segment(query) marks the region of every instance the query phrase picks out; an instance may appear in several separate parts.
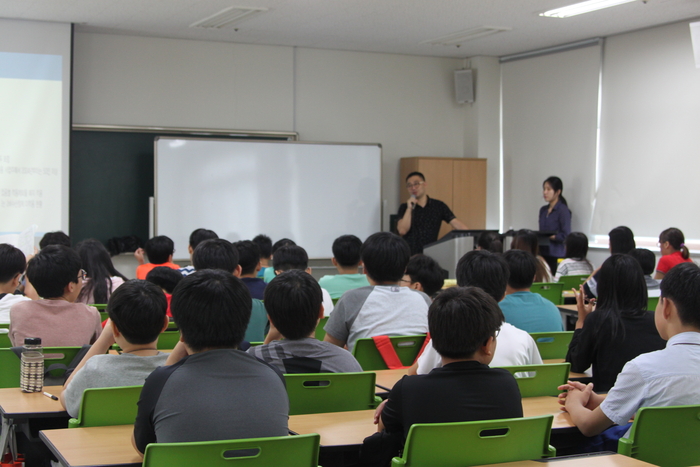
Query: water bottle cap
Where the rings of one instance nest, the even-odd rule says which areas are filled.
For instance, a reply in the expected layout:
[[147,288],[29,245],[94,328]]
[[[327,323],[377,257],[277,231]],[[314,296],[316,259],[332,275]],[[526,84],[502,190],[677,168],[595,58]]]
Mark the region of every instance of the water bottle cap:
[[37,337],[26,337],[24,340],[24,344],[27,345],[41,345],[42,341],[41,342],[41,338]]

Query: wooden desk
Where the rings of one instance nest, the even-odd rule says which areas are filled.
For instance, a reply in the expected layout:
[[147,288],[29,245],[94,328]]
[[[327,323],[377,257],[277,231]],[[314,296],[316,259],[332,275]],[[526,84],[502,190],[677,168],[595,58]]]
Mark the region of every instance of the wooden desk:
[[596,453],[591,455],[586,455],[535,460],[523,461],[495,464],[491,464],[487,467],[543,467],[543,464],[550,464],[550,467],[587,467],[594,465],[597,467],[638,467],[653,466],[651,464],[619,454],[609,453]]
[[396,382],[402,378],[403,376],[407,374],[408,369],[397,369],[393,370],[379,370],[375,371],[376,375],[376,385],[383,389],[386,389],[387,391],[391,390]]
[[133,431],[133,425],[121,425],[117,426],[45,430],[40,432],[41,439],[64,466],[113,465],[141,465],[142,460],[131,444],[131,439]]
[[[588,378],[589,376],[584,373],[569,372],[569,378]],[[566,359],[545,359],[542,363],[549,364],[564,363]]]

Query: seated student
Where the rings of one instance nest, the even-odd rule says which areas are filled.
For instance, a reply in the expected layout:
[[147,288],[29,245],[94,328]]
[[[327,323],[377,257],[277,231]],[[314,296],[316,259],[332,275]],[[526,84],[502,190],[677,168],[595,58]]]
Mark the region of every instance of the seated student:
[[148,272],[155,267],[160,266],[169,267],[173,269],[179,270],[180,266],[172,262],[174,251],[174,243],[168,236],[157,236],[148,240],[145,245],[145,252],[150,262],[144,264],[143,252],[144,254],[144,249],[139,248],[134,254],[140,264],[136,270],[136,275],[137,279],[144,280]]
[[359,268],[362,263],[360,259],[360,250],[362,246],[362,241],[357,237],[353,235],[344,235],[339,237],[333,242],[332,249],[333,255],[332,262],[339,274],[323,276],[319,281],[320,286],[328,291],[332,299],[339,299],[343,294],[348,290],[370,285],[365,274],[359,272]]
[[508,265],[510,274],[506,291],[506,297],[499,303],[505,317],[505,321],[526,332],[543,332],[564,331],[562,320],[559,310],[553,303],[539,295],[530,291],[537,268],[537,260],[528,252],[513,249],[506,252],[503,257]]
[[654,271],[656,260],[654,253],[647,249],[641,248],[637,248],[630,251],[628,254],[638,261],[642,269],[647,289],[648,297],[660,297],[660,282],[651,276]]
[[444,284],[445,272],[433,258],[422,254],[416,254],[411,257],[407,265],[405,273],[401,281],[401,285],[423,292],[427,295],[432,298],[441,290]]
[[170,307],[173,292],[178,283],[182,280],[183,276],[179,271],[166,267],[156,267],[148,273],[145,280],[156,285],[161,288],[165,295],[167,303],[167,308],[166,313],[169,318],[173,318]]
[[[117,289],[110,297],[108,311],[110,318],[100,336],[66,381],[59,399],[71,417],[77,417],[84,389],[93,388],[131,386],[142,385],[149,374],[156,368],[165,364],[168,354],[156,350],[159,335],[168,326],[168,320],[165,314],[166,306],[165,296],[157,286],[149,282],[137,280],[130,280]],[[121,355],[111,355],[107,353],[115,342],[123,349]]]
[[27,264],[27,278],[42,299],[17,303],[10,309],[10,339],[14,346],[23,345],[25,337],[41,337],[43,347],[62,346],[80,346],[93,343],[99,336],[101,332],[100,316],[96,308],[75,302],[82,288],[82,281],[85,277],[78,253],[73,249],[60,245],[51,245],[42,249]]
[[270,263],[272,255],[272,242],[269,236],[263,234],[259,234],[251,240],[260,248],[260,256],[261,268],[258,272],[257,278],[263,278],[266,270],[271,267]]
[[[272,254],[270,259],[274,260],[274,255],[277,250],[285,246],[292,246],[297,244],[295,242],[287,238],[283,238],[274,243],[272,246],[271,252]],[[274,267],[269,267],[265,269],[263,276],[263,280],[268,283],[276,276]]]
[[287,436],[289,404],[283,376],[273,367],[238,349],[243,339],[251,310],[251,298],[246,286],[229,272],[218,270],[199,270],[195,273],[185,277],[175,290],[172,302],[172,310],[181,332],[181,340],[168,358],[167,366],[156,369],[146,380],[138,404],[138,413],[135,421],[133,442],[137,450],[143,453],[149,443],[206,441],[281,436]]
[[241,273],[240,278],[247,286],[251,294],[252,298],[262,300],[266,284],[262,279],[257,277],[257,273],[261,269],[260,250],[258,246],[253,241],[239,241],[234,244],[239,254],[239,264],[241,267]]
[[599,391],[606,392],[612,387],[618,375],[626,363],[641,354],[661,349],[665,346],[654,325],[654,313],[647,310],[647,294],[642,270],[638,262],[630,256],[617,254],[608,258],[601,267],[599,273],[598,298],[594,312],[592,303],[585,304],[583,293],[576,293],[578,313],[574,334],[565,360],[571,363],[571,372],[583,372],[592,365],[593,369],[593,383]]
[[685,262],[691,262],[689,249],[685,244],[685,240],[683,232],[676,228],[668,228],[659,234],[659,245],[662,257],[659,260],[656,270],[655,279],[662,280],[667,272],[676,265]]
[[560,262],[553,279],[557,283],[562,276],[579,275],[590,275],[594,269],[593,265],[586,258],[588,251],[588,239],[586,235],[580,232],[572,232],[566,237],[565,244],[565,259]]
[[478,237],[476,249],[479,250],[485,250],[494,253],[503,253],[503,236],[496,232],[483,232]]
[[283,340],[276,340],[264,345],[249,348],[248,353],[278,368],[284,373],[316,373],[361,372],[362,368],[353,356],[346,350],[327,342],[320,341],[315,338],[316,327],[323,316],[322,294],[320,286],[312,276],[301,270],[290,270],[280,274],[270,282],[265,291],[265,306],[267,310],[272,334],[279,334]]
[[[611,255],[616,254],[627,254],[632,250],[636,248],[636,244],[632,230],[625,226],[618,226],[610,231],[608,234],[609,238],[609,250]],[[596,270],[584,285],[584,289],[587,299],[592,299],[597,297],[597,290],[598,270]]]
[[[190,257],[190,262],[192,262],[192,256],[194,251],[199,244],[203,241],[211,239],[217,239],[219,238],[217,234],[211,230],[209,230],[202,228],[194,230],[190,235],[189,240],[188,250]],[[189,265],[178,269],[182,276],[187,276],[195,271],[194,265]]]
[[40,241],[39,246],[40,250],[51,245],[61,245],[71,248],[72,247],[70,237],[62,231],[46,232]]
[[29,298],[19,294],[15,295],[15,291],[19,288],[21,278],[26,268],[26,259],[24,253],[14,246],[7,244],[0,244],[0,324],[6,324],[10,323],[10,308],[17,303],[30,300]]
[[[237,249],[228,241],[224,239],[210,239],[200,243],[195,250],[192,256],[193,264],[196,271],[207,269],[220,269],[239,278],[242,270],[239,264],[239,255]],[[252,299],[252,310],[248,324],[245,333],[245,341],[250,342],[262,342],[265,337],[265,333],[268,323],[267,315],[263,303],[257,299]]]
[[553,278],[550,267],[546,260],[540,254],[537,234],[533,231],[528,229],[522,229],[517,231],[511,243],[511,249],[516,249],[525,251],[530,253],[537,259],[535,277],[533,282],[545,283],[552,282]]
[[425,334],[427,330],[427,311],[431,299],[422,292],[399,286],[410,256],[409,244],[402,238],[390,232],[377,232],[366,239],[361,250],[361,256],[366,274],[371,285],[346,292],[339,301],[324,328],[326,332],[325,340],[341,347],[346,345],[349,350],[353,348],[357,339],[383,335],[395,336]]
[[[501,255],[491,253],[485,250],[472,250],[461,257],[456,268],[457,285],[461,287],[479,287],[492,297],[499,302],[504,299],[509,275],[508,266]],[[493,366],[508,366],[542,364],[542,360],[534,339],[526,332],[506,322],[501,312],[501,325],[498,343],[491,364]],[[434,368],[442,367],[441,358],[430,341],[425,346],[417,362],[409,369],[408,374],[427,374]]]
[[490,368],[497,342],[502,319],[498,304],[490,295],[476,287],[453,287],[440,293],[430,307],[428,315],[430,333],[434,347],[442,359],[442,366],[425,375],[405,376],[394,385],[387,400],[380,405],[375,416],[379,431],[402,434],[405,439],[411,426],[416,423],[437,423],[471,421],[523,417],[520,391],[515,379],[506,369]]
[[109,253],[102,243],[95,239],[87,239],[78,243],[76,249],[81,259],[82,266],[88,277],[84,281],[82,289],[77,302],[88,304],[106,304],[111,293],[124,283],[128,279],[118,271],[115,268]]
[[700,370],[700,268],[692,263],[684,263],[672,268],[661,283],[661,296],[655,312],[655,323],[661,337],[667,341],[665,349],[640,355],[626,364],[607,396],[593,393],[593,384],[586,385],[571,382],[558,388],[567,391],[559,396],[572,421],[585,436],[595,436],[615,424],[621,425],[616,434],[606,433],[618,439],[624,433],[626,425],[639,408],[698,404],[700,400],[700,386],[697,381]]

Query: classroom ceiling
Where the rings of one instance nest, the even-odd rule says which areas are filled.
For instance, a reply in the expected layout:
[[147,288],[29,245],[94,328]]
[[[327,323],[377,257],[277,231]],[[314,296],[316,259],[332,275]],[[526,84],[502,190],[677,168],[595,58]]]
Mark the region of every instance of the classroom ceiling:
[[[537,13],[570,4],[576,0],[0,0],[0,18],[66,22],[75,23],[77,32],[84,32],[301,47],[460,58],[480,55],[501,56],[563,44],[596,37],[603,37],[700,16],[700,0],[641,0],[600,11],[564,19],[540,17]],[[232,27],[217,30],[197,29],[188,26],[231,6],[269,9]],[[511,30],[465,42],[459,46],[430,45],[422,42],[481,26],[507,28]]]

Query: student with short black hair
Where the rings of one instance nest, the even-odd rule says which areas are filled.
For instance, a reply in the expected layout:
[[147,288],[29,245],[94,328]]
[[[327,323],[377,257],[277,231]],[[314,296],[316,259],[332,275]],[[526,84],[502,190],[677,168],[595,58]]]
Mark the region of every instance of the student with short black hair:
[[501,312],[495,300],[481,289],[474,287],[453,287],[440,293],[430,307],[428,314],[429,330],[435,350],[441,355],[443,367],[434,369],[427,375],[406,376],[394,385],[387,400],[377,410],[375,417],[379,430],[400,434],[405,438],[411,426],[416,423],[445,423],[522,417],[523,413],[519,388],[514,378],[508,371],[487,366],[492,362],[502,321]]
[[527,251],[511,249],[502,256],[508,265],[510,273],[505,298],[499,303],[505,317],[505,321],[529,333],[536,332],[544,332],[563,331],[562,319],[559,311],[553,303],[539,295],[530,291],[537,268],[537,259]]
[[[108,312],[110,318],[100,336],[67,380],[59,399],[71,417],[77,417],[84,389],[94,388],[130,386],[142,385],[149,374],[156,368],[165,364],[169,354],[157,351],[158,336],[169,326],[166,311],[167,302],[163,293],[156,285],[146,281],[130,280],[125,283],[112,294],[109,301]],[[122,350],[120,355],[112,355],[107,353],[116,342]],[[180,276],[179,272],[163,267]]]
[[477,250],[485,250],[494,253],[503,253],[503,236],[496,232],[488,232],[488,231],[480,234],[477,241]]
[[134,426],[134,445],[141,454],[149,443],[204,441],[281,436],[288,435],[288,422],[289,405],[283,377],[277,370],[246,353],[237,350],[243,339],[251,311],[251,296],[246,286],[229,272],[218,270],[199,270],[183,279],[176,289],[172,301],[172,310],[181,333],[181,341],[171,353],[166,366],[156,369],[145,382],[138,405],[138,412]]
[[351,351],[357,339],[382,335],[404,335],[425,334],[427,330],[427,309],[430,303],[430,298],[422,292],[399,286],[410,257],[410,249],[405,240],[395,234],[387,232],[377,232],[366,239],[361,250],[361,256],[366,274],[371,285],[346,292],[340,299],[324,328],[326,332],[325,340],[341,347],[347,345]]
[[62,245],[70,248],[72,246],[71,243],[70,237],[62,231],[46,232],[39,243],[39,248],[42,249],[47,246],[54,245]]
[[[640,355],[626,364],[606,396],[593,393],[593,384],[585,385],[573,381],[558,388],[567,391],[559,396],[560,402],[570,414],[572,421],[585,436],[595,436],[615,424],[619,425],[606,433],[606,437],[616,439],[624,435],[629,421],[639,408],[688,405],[697,404],[700,399],[700,387],[697,383],[700,372],[700,268],[693,263],[683,263],[672,268],[661,283],[661,297],[655,311],[655,324],[660,336],[667,341],[665,349]],[[602,446],[607,449],[615,446]]]
[[328,291],[332,299],[339,299],[346,291],[369,285],[368,281],[365,274],[359,272],[359,268],[362,264],[360,257],[360,250],[362,246],[362,241],[357,237],[353,235],[344,235],[335,239],[332,246],[333,255],[332,262],[339,274],[323,276],[319,281],[319,285]]
[[260,256],[261,268],[258,272],[257,278],[258,277],[263,279],[265,271],[270,266],[269,262],[270,262],[272,255],[272,242],[269,236],[263,234],[259,234],[251,240],[260,248]]
[[[190,262],[192,262],[192,256],[194,251],[199,244],[200,243],[206,240],[213,239],[218,239],[219,237],[214,231],[202,228],[198,228],[191,233],[189,237],[188,252],[190,256]],[[196,268],[192,265],[188,265],[179,269],[180,275],[186,276],[194,272]]]
[[[509,275],[508,265],[500,254],[493,254],[485,250],[471,250],[461,257],[456,268],[457,285],[461,287],[479,287],[492,297],[498,302],[504,299]],[[526,332],[506,322],[501,312],[500,342],[495,351],[492,366],[514,366],[521,365],[542,364],[542,360],[536,344],[532,337]],[[421,355],[407,373],[412,374],[427,374],[434,368],[442,366],[440,354],[433,348],[432,340],[425,345]]]
[[516,249],[526,251],[536,258],[536,271],[534,279],[534,282],[552,282],[552,274],[551,269],[544,257],[540,255],[539,244],[537,233],[528,229],[522,229],[516,232],[511,243],[511,249]]
[[13,345],[23,345],[25,337],[42,337],[42,345],[46,347],[61,346],[80,346],[93,343],[101,333],[100,317],[96,308],[75,302],[80,293],[85,276],[78,253],[73,249],[60,245],[51,245],[42,249],[27,264],[27,278],[42,299],[17,303],[10,309],[10,339]]
[[256,299],[262,300],[264,295],[266,284],[263,280],[256,276],[261,268],[260,249],[254,242],[247,240],[234,243],[239,255],[239,264],[241,267],[241,273],[240,277],[249,289],[252,297]]
[[643,272],[647,290],[648,297],[660,297],[660,282],[652,277],[655,268],[656,258],[653,252],[647,249],[641,248],[636,248],[628,252],[630,256],[637,260],[641,267]]
[[0,246],[0,324],[8,324],[10,321],[10,308],[17,303],[31,299],[20,294],[15,295],[15,291],[19,288],[22,276],[26,268],[26,258],[23,252],[17,248],[11,245],[2,243]]
[[554,276],[554,281],[558,282],[562,276],[579,275],[589,275],[593,272],[594,268],[590,261],[586,258],[588,251],[588,239],[586,235],[580,232],[572,232],[566,237],[565,244],[565,258],[559,263]]
[[169,318],[172,318],[172,315],[170,305],[174,289],[184,276],[179,271],[166,267],[156,267],[148,273],[145,280],[156,285],[161,288],[165,295],[167,303],[167,308],[166,313]]
[[[271,260],[274,260],[274,254],[281,248],[287,246],[293,246],[297,244],[293,240],[286,238],[282,238],[273,244],[271,248]],[[265,269],[263,276],[263,280],[268,284],[275,276],[275,271],[274,267],[269,267]]]
[[[150,270],[158,266],[169,267],[173,269],[179,270],[180,266],[172,262],[175,249],[173,241],[168,236],[156,236],[148,240],[145,245],[144,249],[139,248],[134,255],[140,263],[136,270],[136,278],[144,280]],[[144,263],[143,252],[148,256],[149,263]]]
[[421,291],[432,298],[442,289],[446,273],[434,259],[428,256],[421,254],[416,254],[411,257],[407,265],[405,273],[401,281],[401,286],[406,286],[412,289]]
[[265,290],[265,304],[270,322],[271,333],[276,332],[283,338],[261,346],[251,347],[247,352],[275,366],[284,373],[316,373],[361,372],[362,368],[352,355],[346,350],[327,342],[320,341],[315,338],[315,330],[320,320],[324,315],[321,288],[312,276],[301,270],[292,269],[280,274],[273,279]]

